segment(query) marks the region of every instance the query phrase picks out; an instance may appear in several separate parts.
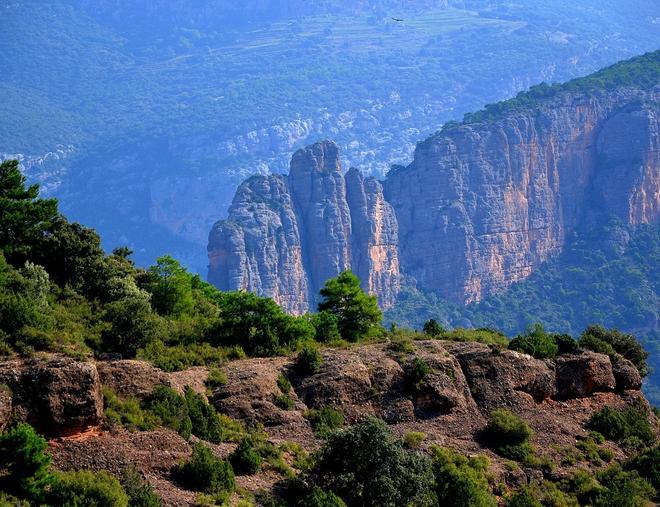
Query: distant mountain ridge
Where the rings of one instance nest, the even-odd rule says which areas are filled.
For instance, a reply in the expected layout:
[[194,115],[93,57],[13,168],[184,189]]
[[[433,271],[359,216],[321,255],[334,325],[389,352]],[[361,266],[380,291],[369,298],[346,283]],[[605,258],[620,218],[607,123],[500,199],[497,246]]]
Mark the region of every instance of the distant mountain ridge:
[[[660,50],[621,63],[563,86],[541,87],[498,106],[501,116],[472,116],[480,121],[452,124],[418,145],[411,165],[393,169],[382,183],[369,180],[370,192],[362,193],[363,201],[377,202],[358,228],[355,209],[348,201],[357,171],[351,170],[342,181],[336,146],[326,141],[295,153],[287,183],[283,177],[254,177],[240,186],[226,220],[216,223],[209,238],[209,280],[223,290],[246,289],[271,297],[295,314],[315,308],[310,297],[326,279],[345,269],[356,269],[366,289],[378,295],[384,307],[393,303],[403,278],[423,291],[431,291],[453,302],[466,303],[477,301],[529,276],[537,267],[560,253],[568,236],[587,220],[602,221],[613,215],[628,225],[658,223],[660,216],[660,178],[658,104],[660,97]],[[271,192],[271,183],[279,184],[283,193]],[[367,235],[355,234],[354,229],[370,231]]]

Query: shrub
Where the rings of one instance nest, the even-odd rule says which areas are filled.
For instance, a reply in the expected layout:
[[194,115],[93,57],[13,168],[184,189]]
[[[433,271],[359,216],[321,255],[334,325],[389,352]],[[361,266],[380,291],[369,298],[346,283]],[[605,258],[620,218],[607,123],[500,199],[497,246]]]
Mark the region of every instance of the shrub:
[[129,499],[129,505],[132,507],[159,507],[163,504],[161,500],[155,493],[149,483],[145,481],[135,467],[129,467],[122,473],[121,483]]
[[605,489],[600,491],[593,505],[600,506],[640,506],[644,505],[653,498],[656,492],[651,484],[640,476],[636,471],[625,472],[620,465],[614,465],[604,470],[597,473],[597,479]]
[[195,436],[213,443],[219,443],[229,439],[229,435],[222,425],[215,408],[206,401],[203,396],[194,392],[190,387],[186,387],[185,394],[185,399],[188,409],[188,414],[190,418],[192,426],[192,432]]
[[155,340],[150,342],[147,346],[139,350],[137,356],[148,361],[158,368],[168,372],[181,371],[194,366],[202,366],[210,364],[217,364],[223,360],[223,351],[206,343],[196,343],[183,345],[167,346],[160,340]]
[[486,445],[502,456],[511,459],[519,461],[527,461],[533,453],[533,451],[529,441],[533,435],[533,432],[526,422],[508,410],[502,409],[497,409],[491,413],[486,427],[482,432],[481,437]]
[[420,432],[413,431],[405,434],[403,442],[405,447],[412,449],[418,448],[425,439],[427,434]]
[[292,387],[291,383],[288,379],[284,374],[280,373],[278,377],[277,382],[278,387],[283,394],[287,394],[291,391]]
[[466,329],[460,328],[446,331],[442,336],[443,340],[463,342],[475,342],[484,343],[489,345],[506,346],[510,343],[508,339],[502,332],[488,328]]
[[621,442],[627,439],[638,439],[644,444],[648,445],[654,442],[655,436],[647,415],[643,410],[631,407],[625,410],[617,410],[606,406],[591,417],[588,423],[589,428],[600,433],[610,440]]
[[205,384],[208,388],[213,389],[221,386],[227,384],[227,376],[225,372],[219,368],[215,367],[210,367],[208,375]]
[[309,477],[311,485],[339,496],[346,504],[363,506],[412,505],[422,504],[429,499],[433,482],[433,475],[430,461],[426,456],[405,450],[400,441],[395,440],[385,423],[377,419],[371,419],[331,435],[319,453],[317,461]]
[[303,375],[308,375],[316,373],[319,371],[323,363],[323,359],[318,349],[310,344],[306,344],[298,355],[296,362],[296,370]]
[[432,371],[431,367],[428,364],[423,358],[415,357],[406,369],[405,376],[405,382],[408,389],[412,392],[417,392],[420,390],[425,379]]
[[304,499],[300,504],[301,506],[308,507],[346,507],[346,504],[338,496],[331,492],[327,492],[315,486],[310,493]]
[[660,491],[660,446],[656,445],[655,447],[649,448],[630,460],[625,464],[625,468],[630,471],[635,470],[642,477],[649,481],[657,491]]
[[489,491],[487,474],[489,463],[487,458],[483,457],[468,458],[457,452],[435,446],[432,450],[432,460],[435,479],[435,491],[439,505],[445,505],[451,507],[471,506],[476,507],[495,507],[497,503],[496,499]]
[[300,343],[314,339],[315,329],[308,319],[303,317],[293,317],[285,313],[272,299],[260,297],[252,293],[242,291],[217,293],[218,305],[221,310],[221,318],[213,334],[222,345],[238,345],[251,356],[271,356],[283,353],[293,349]]
[[179,433],[183,438],[188,439],[191,435],[193,428],[188,409],[188,405],[185,398],[180,395],[173,389],[167,386],[162,385],[155,388],[150,400],[149,409],[151,413],[159,419],[162,424],[173,429]]
[[246,437],[241,440],[238,446],[229,457],[229,460],[235,473],[239,475],[251,475],[256,473],[261,469],[262,458],[255,448],[250,437]]
[[321,311],[311,316],[311,322],[315,329],[315,340],[322,343],[329,343],[337,341],[341,338],[338,325],[339,321],[338,317],[334,314],[328,311]]
[[339,411],[327,406],[318,410],[314,409],[310,410],[305,413],[305,417],[309,420],[312,427],[316,434],[322,437],[328,436],[332,431],[343,426],[344,422],[344,415]]
[[42,498],[44,489],[52,482],[52,477],[49,472],[50,456],[46,453],[47,445],[46,440],[37,434],[29,424],[20,424],[0,435],[0,483],[1,489],[36,502]]
[[648,363],[647,365],[648,354],[636,338],[630,334],[623,333],[615,329],[607,329],[601,326],[594,325],[586,328],[580,338],[580,346],[588,349],[607,354],[615,361],[617,353],[631,361],[636,367],[642,377],[648,375]]
[[83,471],[75,471],[73,472],[60,472],[55,475],[55,479],[48,495],[49,503],[53,505],[70,506],[95,506],[118,507],[128,507],[129,499],[118,480],[104,471],[97,472]]
[[132,397],[127,398],[122,400],[109,388],[103,386],[102,391],[104,402],[104,412],[106,423],[111,426],[120,425],[132,431],[145,431],[153,429],[156,425],[157,421],[152,414],[142,409],[138,400]]
[[336,277],[328,280],[320,292],[322,299],[318,306],[319,312],[327,311],[337,317],[339,332],[342,338],[351,341],[356,341],[367,335],[372,329],[380,324],[383,315],[378,307],[376,296],[368,296],[361,288],[359,278],[349,271],[345,271]]
[[524,487],[516,492],[508,499],[506,503],[506,507],[544,507],[539,500],[538,501],[532,493],[529,487]]
[[177,476],[180,482],[187,488],[211,494],[229,494],[234,490],[235,484],[234,474],[231,465],[226,461],[218,458],[214,456],[210,449],[199,443],[193,447],[192,457],[187,461],[178,466],[177,472]]
[[278,407],[283,410],[287,410],[287,411],[292,409],[294,405],[292,398],[287,394],[280,394],[275,396],[274,404]]
[[569,335],[563,334],[557,334],[552,336],[553,337],[558,347],[558,351],[557,354],[569,354],[576,353],[579,348],[578,342]]
[[510,349],[525,353],[539,359],[551,358],[556,356],[559,350],[559,347],[553,335],[546,333],[541,324],[537,324],[524,334],[519,335],[512,340],[509,344]]
[[426,321],[423,327],[423,332],[428,335],[435,338],[440,337],[444,332],[445,334],[445,330],[435,319],[431,319]]

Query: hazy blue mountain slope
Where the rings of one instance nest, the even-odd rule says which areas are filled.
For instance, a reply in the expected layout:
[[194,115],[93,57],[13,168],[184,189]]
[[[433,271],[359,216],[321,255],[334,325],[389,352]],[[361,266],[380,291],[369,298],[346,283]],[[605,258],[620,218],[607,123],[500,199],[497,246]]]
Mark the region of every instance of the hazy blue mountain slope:
[[284,170],[292,150],[326,136],[337,140],[348,162],[382,175],[393,162],[407,162],[417,140],[438,129],[444,121],[511,95],[535,82],[564,80],[653,48],[657,41],[657,8],[654,1],[636,0],[623,6],[616,2],[531,1],[515,5],[500,1],[430,2],[374,1],[282,2],[145,1],[15,0],[3,4],[0,28],[0,113],[7,119],[0,128],[0,153],[21,154],[28,174],[65,203],[68,216],[98,228],[110,247],[123,242],[136,249],[138,262],[145,263],[164,250],[175,254],[195,270],[204,271],[206,235],[212,223],[223,215],[237,183],[250,173]]

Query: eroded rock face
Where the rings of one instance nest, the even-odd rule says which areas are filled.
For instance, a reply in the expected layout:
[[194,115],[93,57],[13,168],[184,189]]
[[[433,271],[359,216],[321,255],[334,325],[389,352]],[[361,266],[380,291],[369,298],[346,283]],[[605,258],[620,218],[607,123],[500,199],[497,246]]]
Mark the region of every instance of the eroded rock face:
[[556,361],[557,397],[561,399],[586,397],[596,392],[604,392],[613,390],[616,384],[611,362],[607,355],[586,351],[576,355],[559,356]]
[[229,211],[228,219],[215,223],[209,237],[209,281],[223,290],[247,290],[271,297],[289,312],[299,314],[316,308],[318,291],[328,279],[347,269],[353,269],[360,277],[366,290],[379,296],[381,304],[387,306],[393,302],[399,289],[400,279],[397,247],[398,231],[393,209],[384,199],[381,184],[373,178],[364,178],[356,169],[343,176],[337,145],[326,141],[295,152],[288,176],[273,175],[252,177],[244,182],[237,191]]
[[660,86],[650,90],[622,89],[607,93],[584,95],[564,93],[527,113],[512,113],[495,122],[469,123],[447,129],[418,145],[413,162],[390,172],[384,184],[386,197],[395,209],[400,232],[399,254],[403,273],[414,277],[422,289],[437,291],[445,297],[460,303],[477,301],[490,293],[501,291],[512,283],[525,278],[540,264],[560,252],[567,237],[586,216],[606,212],[615,214],[628,224],[657,222],[660,215],[659,128],[656,102],[660,93]]
[[332,142],[318,143],[294,154],[289,176],[260,176],[249,179],[238,189],[227,220],[216,223],[209,237],[209,280],[222,289],[244,289],[270,296],[292,313],[314,309],[316,294],[326,279],[349,267],[359,276],[366,290],[378,296],[382,306],[390,306],[397,295],[402,274],[415,281],[417,287],[459,303],[475,302],[529,276],[539,265],[561,252],[566,240],[580,224],[614,214],[627,224],[656,223],[660,217],[660,127],[656,105],[660,95],[660,85],[649,89],[626,88],[587,94],[562,92],[527,111],[514,111],[497,120],[469,123],[447,128],[418,145],[411,165],[393,168],[382,183],[351,170],[342,178],[337,148]]
[[103,414],[103,403],[99,378],[95,365],[90,362],[81,362],[70,358],[58,357],[49,357],[26,361],[14,360],[0,363],[0,383],[8,386],[12,394],[12,418],[29,422],[44,432],[50,434],[65,430],[69,431],[99,424]]
[[620,356],[612,365],[613,372],[616,383],[616,388],[618,391],[629,390],[637,390],[641,389],[642,383],[642,378],[639,372],[632,362]]
[[554,365],[511,350],[491,351],[488,346],[477,343],[448,343],[445,348],[455,356],[460,365],[470,387],[471,394],[478,406],[487,413],[497,408],[508,408],[532,404],[552,397],[556,394]]

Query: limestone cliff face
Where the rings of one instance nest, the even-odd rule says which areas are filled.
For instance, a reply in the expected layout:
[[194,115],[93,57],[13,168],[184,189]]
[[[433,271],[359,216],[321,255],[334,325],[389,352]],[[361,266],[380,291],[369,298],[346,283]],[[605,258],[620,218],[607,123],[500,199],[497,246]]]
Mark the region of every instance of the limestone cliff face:
[[292,157],[289,176],[272,175],[251,177],[240,186],[229,210],[229,218],[215,224],[209,238],[209,281],[223,290],[246,290],[272,297],[287,310],[296,314],[315,309],[318,291],[328,279],[347,269],[353,269],[360,277],[366,290],[377,295],[383,305],[391,304],[396,297],[400,283],[397,227],[393,209],[384,199],[381,184],[373,178],[364,178],[356,169],[343,176],[337,145],[326,141],[298,151]]
[[264,176],[249,179],[239,188],[226,221],[218,222],[211,233],[209,247],[210,281],[222,289],[246,289],[273,297],[288,310],[298,313],[314,308],[316,294],[325,281],[345,269],[351,269],[361,278],[364,288],[379,297],[382,306],[392,305],[400,288],[402,273],[419,288],[460,303],[474,302],[530,275],[540,264],[561,252],[567,238],[578,228],[613,215],[628,224],[655,223],[660,219],[660,131],[658,108],[660,85],[645,89],[627,87],[587,94],[560,92],[530,108],[499,115],[498,119],[450,126],[418,145],[411,165],[392,169],[383,183],[352,169],[343,177],[335,144],[326,141],[295,153],[289,176]]
[[447,129],[420,144],[410,165],[391,172],[385,182],[385,195],[396,211],[400,232],[399,252],[403,271],[415,279],[421,288],[435,291],[456,302],[472,302],[528,276],[539,264],[560,252],[568,234],[590,216],[615,215],[630,224],[657,222],[660,215],[660,162],[658,158],[658,100],[660,88],[648,91],[624,89],[590,96],[562,95],[529,112],[510,114],[495,122],[465,124]]

